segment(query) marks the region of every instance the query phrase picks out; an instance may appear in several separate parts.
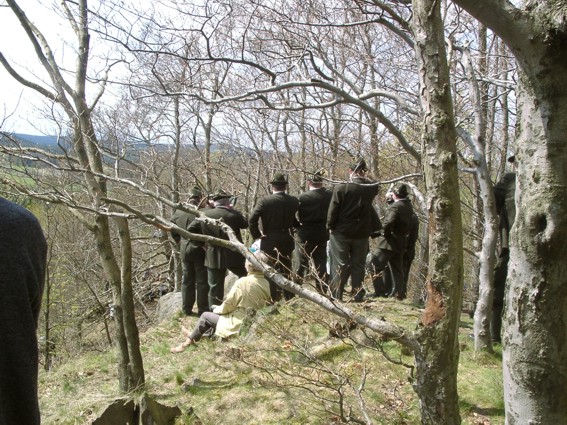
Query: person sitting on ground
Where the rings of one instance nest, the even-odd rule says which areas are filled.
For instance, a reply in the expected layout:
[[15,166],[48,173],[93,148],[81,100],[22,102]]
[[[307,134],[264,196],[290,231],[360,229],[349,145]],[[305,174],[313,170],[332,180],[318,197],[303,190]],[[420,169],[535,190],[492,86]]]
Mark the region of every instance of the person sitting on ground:
[[[190,331],[182,326],[182,330],[186,338],[184,342],[170,350],[174,353],[178,353],[184,351],[186,347],[200,340],[202,336],[210,336],[214,334],[221,338],[229,337],[238,333],[248,308],[259,309],[269,304],[271,299],[269,282],[264,278],[262,270],[253,265],[250,261],[246,260],[245,265],[248,275],[237,280],[221,305],[214,308],[212,312],[204,312],[200,317],[194,329]],[[254,254],[261,263],[267,263],[267,256],[259,251]]]

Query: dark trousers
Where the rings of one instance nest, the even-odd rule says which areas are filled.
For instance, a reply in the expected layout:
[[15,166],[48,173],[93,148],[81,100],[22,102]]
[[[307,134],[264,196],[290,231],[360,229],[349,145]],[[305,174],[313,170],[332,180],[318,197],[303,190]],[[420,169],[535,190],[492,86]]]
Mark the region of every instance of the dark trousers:
[[300,285],[305,277],[305,274],[309,272],[310,268],[310,260],[312,260],[314,267],[317,291],[323,294],[326,292],[328,285],[328,277],[326,268],[327,264],[327,245],[326,241],[315,242],[307,240],[306,242],[299,239],[296,246],[296,268],[294,272],[299,278],[298,282]]
[[407,295],[407,290],[404,279],[403,254],[387,250],[379,249],[372,254],[373,278],[373,284],[376,296],[395,296],[399,299],[405,299]]
[[207,268],[209,293],[208,291],[208,299],[209,309],[212,310],[212,305],[219,305],[223,302],[224,296],[224,284],[227,271],[228,269],[237,276],[242,277],[248,275],[244,267],[232,267],[230,268]]
[[197,302],[198,315],[209,310],[208,296],[209,288],[207,274],[207,270],[204,265],[204,261],[190,261],[184,260],[182,266],[183,271],[181,291],[182,293],[182,306],[183,312],[187,315],[191,314],[195,301]]
[[412,264],[415,257],[415,251],[412,251],[406,250],[404,254],[403,262],[404,274],[404,280],[406,288],[407,289],[411,267]]
[[[274,263],[274,268],[287,279],[291,279],[292,271],[292,256],[295,243],[292,235],[287,231],[283,232],[271,233],[261,239],[260,248],[263,252],[271,258]],[[278,301],[282,298],[282,289],[269,279],[271,297],[274,302]],[[286,300],[292,299],[294,294],[288,291],[283,291],[283,294]]]
[[507,250],[499,259],[499,261],[495,269],[494,280],[494,291],[491,326],[491,334],[493,342],[501,342],[502,315],[504,307],[505,289],[507,275],[508,271],[509,254]]
[[220,315],[210,312],[204,312],[200,317],[197,322],[194,329],[189,336],[192,340],[196,341],[200,340],[202,336],[211,336],[214,334]]
[[362,288],[365,272],[366,257],[368,253],[369,243],[367,237],[363,238],[350,238],[337,231],[331,233],[330,238],[330,288],[332,297],[341,301],[343,296],[344,287],[350,275],[353,296]]

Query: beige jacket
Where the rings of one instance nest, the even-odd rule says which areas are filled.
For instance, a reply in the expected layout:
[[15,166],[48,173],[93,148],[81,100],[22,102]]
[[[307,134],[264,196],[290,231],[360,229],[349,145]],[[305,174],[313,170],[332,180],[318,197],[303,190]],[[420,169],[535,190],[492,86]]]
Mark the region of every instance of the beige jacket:
[[237,280],[227,295],[223,303],[212,311],[220,316],[216,328],[215,335],[222,338],[225,338],[238,333],[243,320],[246,315],[247,308],[259,309],[267,305],[270,300],[270,289],[268,281],[264,278],[263,273],[255,272]]

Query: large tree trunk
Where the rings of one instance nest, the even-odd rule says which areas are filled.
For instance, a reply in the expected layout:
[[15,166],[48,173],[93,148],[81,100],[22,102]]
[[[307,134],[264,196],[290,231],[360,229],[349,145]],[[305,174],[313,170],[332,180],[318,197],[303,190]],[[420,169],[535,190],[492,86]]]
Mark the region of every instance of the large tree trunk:
[[[523,124],[517,142],[518,173],[516,194],[517,214],[511,236],[511,252],[505,304],[504,333],[504,382],[507,422],[514,424],[528,423],[541,424],[567,423],[567,392],[564,387],[567,380],[567,323],[564,319],[567,315],[567,263],[565,259],[567,247],[567,153],[565,146],[567,107],[567,54],[560,59],[551,51],[542,58],[549,67],[522,79],[522,86],[518,95],[519,119]],[[556,44],[555,49],[565,49]]]
[[460,313],[463,275],[462,254],[462,229],[457,168],[456,139],[442,21],[439,2],[432,0],[414,0],[414,30],[416,51],[419,62],[421,99],[424,112],[423,162],[427,188],[429,216],[430,252],[426,307],[422,319],[422,329],[419,337],[422,347],[416,354],[416,379],[414,387],[420,399],[422,424],[459,424],[460,420],[457,389],[457,374],[459,354],[458,341],[458,330]]
[[524,10],[516,9],[512,3],[499,1],[454,0],[499,35],[513,52],[521,68],[520,86],[517,93],[519,130],[516,143],[516,161],[518,165],[516,195],[516,217],[511,234],[511,247],[505,306],[503,345],[503,357],[506,422],[512,424],[567,424],[567,393],[564,388],[567,378],[567,323],[563,318],[567,313],[567,263],[564,256],[567,251],[567,152],[565,145],[567,130],[567,53],[564,46],[567,40],[567,3],[563,0],[527,2]]

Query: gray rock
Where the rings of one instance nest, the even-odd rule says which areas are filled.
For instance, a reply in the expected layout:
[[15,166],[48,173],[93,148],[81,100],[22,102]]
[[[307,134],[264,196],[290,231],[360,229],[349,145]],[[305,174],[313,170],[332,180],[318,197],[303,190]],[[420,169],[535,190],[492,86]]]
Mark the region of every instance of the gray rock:
[[179,314],[182,310],[182,296],[181,292],[173,292],[165,295],[159,299],[156,312],[158,324],[170,319]]
[[92,423],[94,425],[104,425],[127,424],[134,424],[136,419],[136,405],[132,399],[116,399],[109,405],[105,409]]

